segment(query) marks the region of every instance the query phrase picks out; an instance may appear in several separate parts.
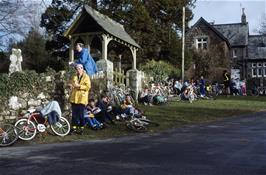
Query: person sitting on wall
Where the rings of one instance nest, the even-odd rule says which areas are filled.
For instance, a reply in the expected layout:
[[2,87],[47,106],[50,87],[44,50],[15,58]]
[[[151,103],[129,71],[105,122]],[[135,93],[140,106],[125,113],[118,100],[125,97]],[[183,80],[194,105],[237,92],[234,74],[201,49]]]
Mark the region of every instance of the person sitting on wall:
[[89,49],[83,48],[85,46],[81,43],[77,43],[76,45],[76,49],[78,53],[78,60],[74,63],[78,64],[82,64],[84,68],[84,69],[89,76],[91,76],[97,73],[97,68],[96,64],[94,60],[90,54],[88,50]]

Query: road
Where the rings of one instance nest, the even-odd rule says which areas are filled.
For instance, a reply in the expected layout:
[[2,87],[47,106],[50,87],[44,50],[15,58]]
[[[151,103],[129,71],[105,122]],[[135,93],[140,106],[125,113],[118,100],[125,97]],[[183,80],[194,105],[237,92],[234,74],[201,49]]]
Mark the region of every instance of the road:
[[140,134],[135,136],[109,139],[105,140],[87,141],[83,141],[67,143],[36,145],[32,146],[0,148],[0,175],[32,175],[36,174],[41,175],[52,175],[56,174],[69,175],[80,175],[84,174],[93,175],[165,175],[253,175],[257,174],[266,175],[266,111],[249,116],[243,116],[212,123],[186,126],[178,129],[154,135]]

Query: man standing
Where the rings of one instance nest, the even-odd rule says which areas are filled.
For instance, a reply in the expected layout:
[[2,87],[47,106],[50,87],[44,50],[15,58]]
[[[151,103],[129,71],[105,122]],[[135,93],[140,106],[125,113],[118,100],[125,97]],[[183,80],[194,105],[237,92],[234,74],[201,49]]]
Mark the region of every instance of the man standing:
[[201,97],[205,97],[206,93],[205,89],[205,85],[206,83],[203,76],[201,76],[200,81],[200,95]]
[[225,94],[228,95],[230,94],[230,78],[228,73],[227,70],[224,70],[223,73],[223,79],[225,91]]
[[88,99],[89,91],[91,87],[91,84],[89,76],[84,72],[83,67],[81,64],[77,64],[75,68],[76,68],[76,73],[71,79],[69,85],[71,89],[70,97],[70,101],[72,108],[72,131],[77,132],[78,130],[81,135],[83,132],[85,122],[84,121],[84,117],[85,107],[88,103]]
[[91,56],[88,50],[89,49],[83,48],[83,44],[81,43],[77,43],[76,45],[76,49],[78,52],[78,61],[77,59],[76,64],[82,64],[84,68],[84,69],[88,75],[91,75],[89,76],[96,74],[97,70],[96,64],[92,57]]

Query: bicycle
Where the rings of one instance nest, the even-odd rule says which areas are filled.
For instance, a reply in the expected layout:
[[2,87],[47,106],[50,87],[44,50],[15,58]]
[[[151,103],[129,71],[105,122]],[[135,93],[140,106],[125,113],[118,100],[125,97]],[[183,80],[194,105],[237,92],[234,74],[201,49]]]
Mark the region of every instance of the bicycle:
[[13,144],[17,141],[18,137],[17,130],[16,132],[16,127],[14,125],[8,124],[0,123],[0,147],[4,147],[9,146]]
[[247,94],[253,96],[257,96],[255,97],[262,95],[266,95],[266,87],[258,87],[256,88],[252,88],[254,89],[247,90]]
[[126,127],[136,132],[147,132],[148,130],[148,126],[159,126],[159,124],[148,119],[144,116],[135,117],[137,116],[135,115],[131,116],[131,117],[129,121],[126,121]]
[[67,135],[70,131],[70,125],[67,119],[63,117],[60,117],[58,121],[54,124],[50,125],[48,121],[46,116],[41,116],[40,112],[39,112],[34,109],[30,110],[28,110],[15,124],[16,129],[17,127],[18,132],[18,136],[21,140],[25,140],[26,141],[31,140],[36,136],[37,132],[42,133],[46,131],[46,129],[51,128],[51,129],[55,135],[62,136],[62,137]]

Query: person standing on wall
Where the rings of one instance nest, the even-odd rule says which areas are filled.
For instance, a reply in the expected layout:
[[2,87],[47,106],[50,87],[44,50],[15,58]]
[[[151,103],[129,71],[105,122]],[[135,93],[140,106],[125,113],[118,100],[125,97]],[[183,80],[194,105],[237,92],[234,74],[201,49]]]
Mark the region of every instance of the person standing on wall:
[[74,63],[78,64],[82,64],[84,69],[89,76],[91,76],[95,74],[96,74],[97,70],[97,68],[96,64],[94,60],[90,54],[88,50],[89,49],[84,48],[84,45],[81,43],[77,43],[76,45],[76,49],[78,53],[78,60]]
[[84,126],[85,125],[84,116],[85,107],[88,103],[88,97],[91,86],[90,78],[89,77],[85,72],[82,65],[80,64],[75,65],[76,73],[71,79],[69,85],[71,89],[70,97],[70,101],[72,109],[72,132],[77,132],[81,134],[83,134]]

